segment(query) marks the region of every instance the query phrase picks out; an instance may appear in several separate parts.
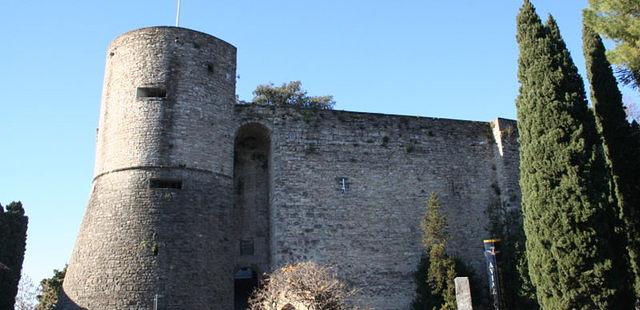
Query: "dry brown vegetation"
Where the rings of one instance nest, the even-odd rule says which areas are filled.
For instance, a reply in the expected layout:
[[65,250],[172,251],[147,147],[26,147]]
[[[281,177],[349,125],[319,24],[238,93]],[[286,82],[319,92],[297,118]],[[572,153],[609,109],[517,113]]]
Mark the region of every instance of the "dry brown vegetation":
[[350,289],[346,283],[339,279],[336,273],[333,269],[310,262],[302,262],[285,266],[275,271],[266,277],[261,286],[253,295],[249,302],[249,310],[280,310],[284,309],[291,310],[334,310],[359,309],[348,304],[347,300],[354,294],[354,290]]

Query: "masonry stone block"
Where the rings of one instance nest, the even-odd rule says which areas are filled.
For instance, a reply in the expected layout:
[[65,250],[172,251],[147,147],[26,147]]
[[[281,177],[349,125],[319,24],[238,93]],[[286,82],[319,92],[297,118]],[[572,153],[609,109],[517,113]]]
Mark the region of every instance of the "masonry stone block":
[[455,285],[456,296],[457,310],[473,310],[472,301],[471,290],[468,277],[457,277],[454,279]]

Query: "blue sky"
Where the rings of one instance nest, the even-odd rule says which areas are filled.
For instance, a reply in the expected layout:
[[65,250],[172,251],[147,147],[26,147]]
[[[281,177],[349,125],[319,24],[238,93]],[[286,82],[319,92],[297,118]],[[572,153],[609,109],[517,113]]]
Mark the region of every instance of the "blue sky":
[[[402,0],[391,1],[337,0],[311,1],[183,0],[181,26],[209,33],[238,47],[238,96],[247,101],[256,85],[268,82],[279,83],[299,79],[311,95],[335,95],[336,109],[489,121],[497,117],[516,118],[514,100],[518,92],[515,18],[522,1],[510,0],[487,1],[471,0],[446,1]],[[0,15],[0,36],[3,40],[0,52],[0,177],[0,204],[21,199],[30,219],[26,257],[23,272],[38,281],[64,265],[69,258],[89,195],[106,47],[119,34],[140,27],[174,24],[176,2],[172,0],[138,1],[56,1],[4,0]],[[541,16],[553,14],[579,68],[584,72],[581,48],[581,11],[587,0],[532,0]],[[634,92],[627,90],[627,99],[640,102]]]

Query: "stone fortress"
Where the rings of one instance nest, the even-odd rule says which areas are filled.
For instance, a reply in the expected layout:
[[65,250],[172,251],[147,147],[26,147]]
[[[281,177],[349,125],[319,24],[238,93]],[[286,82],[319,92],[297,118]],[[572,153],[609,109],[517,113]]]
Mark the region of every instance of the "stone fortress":
[[487,209],[493,204],[519,208],[517,131],[514,121],[502,119],[483,122],[325,110],[313,110],[237,104],[235,92],[236,72],[236,47],[210,35],[177,27],[150,27],[126,33],[114,40],[108,48],[97,141],[96,161],[91,196],[70,261],[61,298],[62,309],[242,309],[249,291],[265,272],[291,262],[310,260],[335,267],[341,277],[358,290],[355,302],[378,309],[408,309],[416,290],[413,276],[422,252],[420,223],[429,193],[438,193],[449,224],[449,252],[470,264],[486,283],[482,239],[489,237]]

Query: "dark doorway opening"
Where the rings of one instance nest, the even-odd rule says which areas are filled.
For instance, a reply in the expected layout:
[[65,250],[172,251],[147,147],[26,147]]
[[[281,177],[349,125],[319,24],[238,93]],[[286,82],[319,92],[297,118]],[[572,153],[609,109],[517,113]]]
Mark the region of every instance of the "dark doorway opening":
[[234,310],[244,310],[248,308],[248,302],[254,289],[258,287],[259,283],[256,272],[252,269],[247,267],[239,269],[234,275]]

